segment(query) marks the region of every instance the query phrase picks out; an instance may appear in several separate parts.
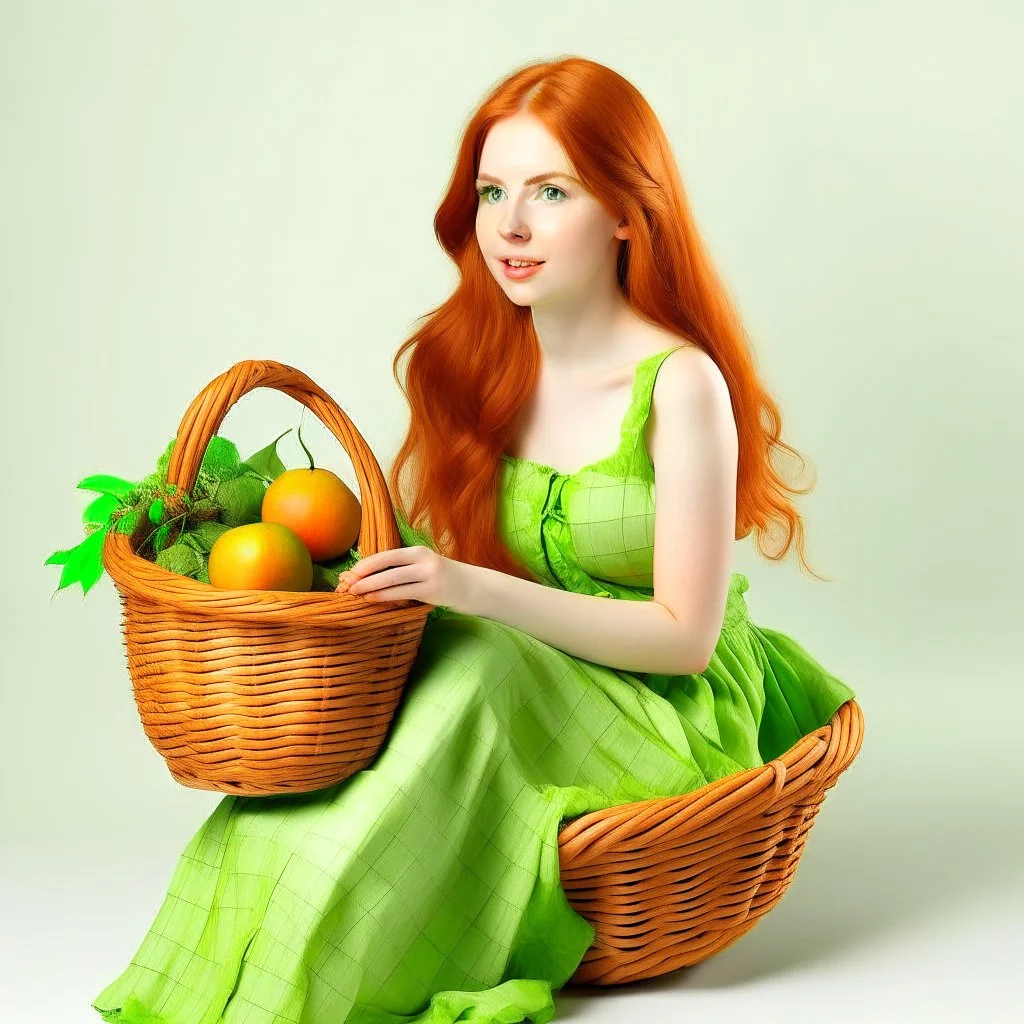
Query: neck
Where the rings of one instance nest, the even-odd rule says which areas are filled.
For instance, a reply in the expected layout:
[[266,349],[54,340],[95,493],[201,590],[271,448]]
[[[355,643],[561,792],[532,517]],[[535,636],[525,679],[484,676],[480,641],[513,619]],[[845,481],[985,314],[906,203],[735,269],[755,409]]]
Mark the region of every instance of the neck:
[[639,319],[623,295],[615,277],[613,263],[610,275],[605,273],[601,282],[591,280],[583,283],[575,293],[561,296],[550,304],[531,306],[532,321],[545,367],[557,374],[599,373],[635,361],[637,349],[635,342]]

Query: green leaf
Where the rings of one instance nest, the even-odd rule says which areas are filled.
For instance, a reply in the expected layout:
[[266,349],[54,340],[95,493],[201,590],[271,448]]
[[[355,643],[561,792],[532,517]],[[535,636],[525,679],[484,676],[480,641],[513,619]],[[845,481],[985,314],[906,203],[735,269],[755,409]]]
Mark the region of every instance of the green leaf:
[[357,548],[353,546],[341,555],[329,560],[323,560],[318,563],[324,567],[339,571],[343,571],[349,568],[361,558]]
[[106,530],[97,530],[91,534],[76,547],[52,553],[44,564],[62,564],[63,568],[57,590],[65,588],[76,582],[81,584],[86,594],[103,573],[102,556],[102,546]]
[[314,576],[311,589],[315,591],[335,591],[338,585],[340,573],[348,569],[362,558],[355,546],[341,555],[331,560],[313,563]]
[[161,520],[164,508],[164,503],[162,499],[157,499],[149,506],[148,513],[148,517],[150,522],[155,525],[159,524]]
[[118,498],[125,496],[135,487],[135,483],[110,475],[99,474],[86,477],[75,486],[80,489],[92,490],[100,493],[113,495]]
[[90,503],[83,512],[82,521],[85,524],[105,525],[108,521],[112,512],[122,504],[121,500],[113,494],[103,494]]
[[263,479],[255,476],[243,475],[231,480],[222,482],[217,488],[215,499],[221,507],[221,521],[230,527],[259,522],[262,514],[262,503],[267,487]]
[[201,555],[206,554],[203,549],[202,545],[198,538],[191,532],[180,534],[178,539],[172,547],[179,545],[184,545]]
[[106,531],[98,530],[93,533],[80,545],[83,549],[83,555],[80,567],[83,593],[87,593],[100,578],[104,571],[102,560],[102,547]]
[[189,577],[196,578],[202,568],[204,560],[202,554],[194,550],[184,540],[180,539],[157,554],[156,563],[170,572]]
[[195,544],[203,554],[208,555],[213,545],[219,537],[231,528],[224,523],[211,520],[200,523],[186,534],[186,538]]
[[327,592],[336,590],[339,582],[339,572],[325,567],[318,563],[313,563],[313,576],[310,590],[317,592]]
[[265,480],[272,481],[285,472],[287,468],[278,455],[276,447],[278,443],[293,428],[289,428],[270,444],[252,455],[242,463],[242,468],[254,473]]
[[171,527],[169,523],[165,523],[156,531],[153,543],[153,547],[155,552],[161,551],[169,535]]
[[68,549],[59,549],[51,554],[43,563],[45,565],[57,564],[62,565],[66,564],[73,556],[75,548]]

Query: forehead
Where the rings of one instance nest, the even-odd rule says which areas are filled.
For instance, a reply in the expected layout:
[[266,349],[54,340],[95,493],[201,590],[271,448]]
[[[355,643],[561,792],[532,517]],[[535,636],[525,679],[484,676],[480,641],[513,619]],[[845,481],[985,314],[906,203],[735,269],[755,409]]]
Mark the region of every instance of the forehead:
[[494,124],[488,132],[481,150],[479,171],[500,176],[506,179],[521,180],[532,174],[558,170],[572,175],[573,169],[570,161],[559,143],[540,120],[528,114],[518,114]]

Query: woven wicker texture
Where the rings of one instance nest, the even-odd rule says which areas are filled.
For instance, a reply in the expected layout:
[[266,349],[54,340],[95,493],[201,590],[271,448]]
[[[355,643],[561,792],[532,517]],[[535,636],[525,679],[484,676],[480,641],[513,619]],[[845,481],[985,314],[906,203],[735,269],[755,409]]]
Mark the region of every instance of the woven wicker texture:
[[683,796],[637,802],[581,815],[559,831],[560,878],[570,905],[594,925],[597,935],[571,980],[576,983],[607,985],[642,980],[702,961],[740,939],[780,900],[793,878],[810,829],[829,789],[859,753],[863,736],[863,715],[855,700],[843,704],[828,725],[802,738],[787,753],[763,766],[730,775]]
[[[104,543],[103,562],[121,598],[123,635],[134,693],[144,730],[176,780],[189,787],[248,795],[300,793],[336,784],[371,762],[383,743],[420,643],[430,605],[415,601],[374,603],[346,593],[224,590],[166,570],[133,552],[129,536],[109,531]],[[244,360],[214,379],[193,401],[180,422],[167,481],[190,493],[208,444],[232,406],[248,392],[265,386],[293,397],[316,415],[342,444],[354,467],[363,509],[357,548],[362,556],[400,546],[401,540],[385,478],[372,452],[347,415],[330,396],[299,370],[276,361]]]

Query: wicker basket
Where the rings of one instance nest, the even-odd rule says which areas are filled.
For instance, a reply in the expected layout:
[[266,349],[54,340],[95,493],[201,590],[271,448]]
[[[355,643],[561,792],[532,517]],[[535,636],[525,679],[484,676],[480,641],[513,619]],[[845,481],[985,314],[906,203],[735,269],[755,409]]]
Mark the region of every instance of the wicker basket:
[[[373,602],[342,592],[294,592],[221,589],[166,570],[134,553],[129,536],[110,530],[103,543],[103,564],[119,592],[128,665],[143,729],[177,781],[188,787],[244,795],[298,794],[334,785],[371,763],[384,742],[420,643],[430,604],[411,600]],[[362,557],[402,544],[388,487],[377,461],[355,426],[329,395],[296,368],[274,361],[245,360],[218,376],[195,398],[181,420],[166,479],[190,494],[208,444],[231,407],[244,395],[260,386],[275,389],[296,399],[318,417],[343,445],[354,467],[363,507],[357,548]]]
[[838,709],[829,724],[801,738],[789,751],[765,765],[727,776],[683,796],[634,802],[582,815],[564,824],[559,833],[560,879],[569,903],[596,928],[595,938],[569,983],[600,985],[621,984],[654,977],[701,961],[726,948],[750,930],[781,898],[793,877],[809,831],[826,794],[860,751],[863,734],[863,712],[852,699]]

